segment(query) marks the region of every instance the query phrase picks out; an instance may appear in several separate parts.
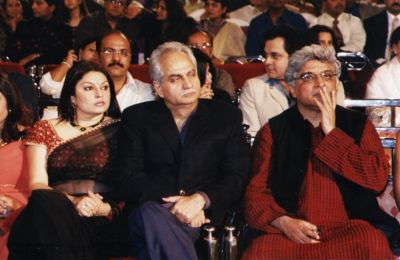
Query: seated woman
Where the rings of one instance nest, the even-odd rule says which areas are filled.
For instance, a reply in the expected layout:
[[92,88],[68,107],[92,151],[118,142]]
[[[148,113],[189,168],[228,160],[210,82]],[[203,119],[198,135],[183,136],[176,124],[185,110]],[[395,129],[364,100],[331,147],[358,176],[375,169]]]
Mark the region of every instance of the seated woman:
[[244,45],[245,45],[246,37],[243,30],[237,25],[233,23],[226,21],[225,18],[227,12],[228,6],[228,1],[224,0],[205,0],[205,12],[202,16],[201,25],[203,30],[207,31],[213,38],[213,55],[221,61],[225,61],[228,57],[233,56],[244,56],[245,52]]
[[10,227],[16,217],[27,201],[28,193],[28,180],[26,163],[26,159],[24,155],[25,148],[22,140],[25,136],[27,127],[31,126],[33,118],[29,109],[24,105],[16,87],[11,84],[4,76],[0,74],[0,166],[1,164],[0,173],[0,259],[7,259],[8,253],[6,245]]
[[196,22],[192,18],[187,16],[183,8],[182,2],[175,0],[155,0],[155,16],[146,17],[148,20],[144,22],[145,26],[143,29],[145,41],[145,58],[149,57],[154,49],[161,44],[170,41],[177,41],[182,43],[186,43],[189,35],[197,26]]
[[198,76],[200,80],[201,88],[201,94],[200,98],[209,99],[213,99],[222,101],[227,103],[232,104],[232,101],[228,93],[219,86],[217,86],[214,80],[216,72],[215,73],[215,68],[210,58],[204,53],[197,49],[192,49],[192,50],[197,62],[197,68]]
[[124,237],[117,233],[120,219],[118,215],[120,207],[116,204],[115,193],[112,186],[112,172],[116,155],[117,134],[119,127],[119,114],[112,80],[103,68],[93,63],[80,62],[73,66],[67,74],[60,98],[59,112],[60,118],[36,123],[26,141],[30,188],[32,192],[27,205],[16,220],[12,228],[9,239],[10,259],[102,259],[108,256],[109,250],[114,248],[115,239]]

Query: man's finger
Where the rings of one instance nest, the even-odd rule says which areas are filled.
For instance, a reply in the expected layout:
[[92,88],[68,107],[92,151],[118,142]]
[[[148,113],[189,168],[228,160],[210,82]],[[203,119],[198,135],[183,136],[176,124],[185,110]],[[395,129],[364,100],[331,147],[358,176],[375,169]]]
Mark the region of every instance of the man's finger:
[[162,198],[162,200],[166,202],[170,202],[173,203],[178,201],[181,197],[182,196],[170,196],[168,197]]

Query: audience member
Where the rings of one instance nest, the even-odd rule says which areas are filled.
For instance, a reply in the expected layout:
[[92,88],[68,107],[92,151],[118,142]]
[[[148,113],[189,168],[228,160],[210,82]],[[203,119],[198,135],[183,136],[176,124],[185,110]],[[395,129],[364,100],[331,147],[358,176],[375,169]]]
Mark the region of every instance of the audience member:
[[[308,30],[308,45],[315,44],[321,45],[323,47],[328,48],[332,48],[336,51],[340,50],[334,33],[332,29],[327,26],[323,25],[315,25]],[[353,83],[350,79],[346,66],[342,66],[337,88],[337,103],[342,106],[344,105],[345,93],[351,93],[353,88]]]
[[223,61],[232,56],[244,56],[245,54],[244,46],[246,39],[244,32],[239,26],[233,23],[229,22],[225,19],[228,6],[228,0],[205,0],[205,12],[203,16],[201,23],[202,28],[206,31],[212,36],[213,40],[213,55],[217,58]]
[[24,20],[22,4],[21,4],[20,0],[6,0],[1,3],[4,10],[3,16],[4,21],[0,22],[1,38],[5,37],[5,41],[1,40],[0,43],[0,49],[3,54],[4,50],[5,57],[8,51],[6,47],[15,44],[15,32],[20,22]]
[[134,209],[129,216],[129,230],[132,244],[136,259],[198,259],[193,244],[199,238],[201,225],[210,221],[215,227],[221,225],[227,211],[234,202],[240,199],[248,178],[249,165],[248,150],[241,124],[242,118],[240,111],[233,106],[215,101],[200,99],[200,84],[196,69],[196,61],[188,46],[175,42],[168,42],[158,47],[150,58],[150,72],[154,88],[162,99],[133,106],[124,111],[123,115],[119,148],[118,179],[120,191],[126,201],[126,207]]
[[393,0],[384,0],[387,9],[374,16],[369,18],[364,21],[364,27],[366,31],[367,37],[364,52],[373,63],[374,65],[378,66],[391,59],[391,51],[390,38],[391,34],[400,24],[400,2]]
[[333,31],[330,27],[323,25],[315,25],[309,29],[308,32],[308,42],[310,45],[313,44],[317,44],[327,48],[329,47],[334,48],[336,52],[339,48],[336,37],[335,36]]
[[23,65],[38,64],[57,64],[64,58],[68,50],[72,48],[72,34],[70,30],[59,18],[55,16],[56,3],[55,0],[32,0],[32,9],[34,17],[30,22],[21,22],[15,33],[15,41],[10,48],[7,54],[12,61],[18,62]]
[[[189,47],[198,49],[208,56],[212,60],[214,64],[220,64],[222,63],[219,59],[212,55],[213,43],[211,35],[204,31],[199,30],[195,30],[194,32],[190,34],[189,38],[187,43]],[[216,83],[216,86],[224,90],[229,94],[232,99],[235,97],[235,89],[236,89],[231,76],[227,71],[221,68],[215,67],[215,75],[213,75],[213,79]]]
[[74,65],[74,62],[81,61],[89,61],[97,63],[98,61],[98,53],[96,49],[96,38],[88,38],[76,49],[79,51],[70,50],[64,60],[61,64],[52,70],[44,74],[41,79],[40,83],[41,91],[46,94],[52,96],[52,98],[57,99],[60,97],[63,84],[64,86],[65,77],[70,68]]
[[325,0],[325,11],[317,19],[317,24],[327,26],[332,28],[338,43],[339,49],[343,51],[354,52],[359,52],[363,51],[366,39],[366,35],[361,19],[350,14],[344,12],[346,5],[346,0]]
[[75,38],[76,36],[76,31],[80,23],[80,22],[83,18],[84,17],[89,14],[89,11],[83,1],[85,0],[64,0],[63,3],[65,4],[60,7],[61,11],[59,13],[62,17],[63,21],[69,26],[72,32],[73,36],[73,45],[75,48],[76,44]]
[[137,64],[138,58],[138,43],[137,41],[140,34],[140,27],[141,27],[139,19],[129,19],[125,17],[124,11],[130,4],[131,0],[104,0],[104,10],[93,13],[83,18],[78,27],[76,33],[76,45],[79,46],[88,38],[102,38],[105,34],[115,30],[121,31],[128,38],[132,45],[131,53],[132,62]]
[[340,64],[336,59],[333,50],[312,44],[296,52],[290,58],[285,78],[291,85],[291,92],[297,100],[297,104],[273,119],[261,129],[255,143],[253,166],[254,176],[245,194],[246,207],[245,214],[249,226],[260,231],[260,236],[254,240],[244,254],[244,259],[273,258],[290,258],[391,259],[392,255],[383,232],[373,226],[388,225],[393,229],[393,236],[399,237],[399,223],[380,209],[375,196],[385,188],[390,167],[383,151],[379,137],[372,123],[362,114],[336,105],[336,96],[337,76],[340,72]]
[[265,60],[264,64],[266,73],[260,76],[253,78],[247,80],[242,88],[240,99],[239,107],[242,111],[243,115],[243,123],[249,125],[248,133],[254,137],[261,127],[271,118],[279,114],[290,107],[292,100],[289,94],[289,87],[284,80],[284,76],[290,55],[294,52],[302,47],[300,33],[291,27],[285,25],[281,25],[273,28],[265,33],[264,45]]
[[250,4],[244,6],[240,8],[228,13],[228,17],[230,18],[237,19],[241,20],[249,24],[252,19],[261,14],[267,10],[267,0],[250,0]]
[[267,31],[278,25],[288,25],[293,27],[305,34],[307,30],[307,24],[304,18],[299,14],[293,12],[286,9],[285,5],[287,0],[267,0],[268,11],[254,18],[250,23],[247,35],[246,47],[246,55],[251,56],[263,55],[264,45],[264,36]]
[[400,132],[397,132],[396,136],[395,155],[393,159],[394,166],[393,177],[393,189],[395,201],[398,210],[400,207]]
[[192,49],[193,54],[196,59],[197,65],[197,71],[200,82],[201,87],[200,94],[200,98],[217,100],[225,102],[232,105],[232,100],[227,92],[217,85],[217,83],[214,79],[215,72],[215,68],[210,58],[204,53],[197,49]]
[[113,81],[118,102],[121,111],[130,106],[136,104],[147,101],[154,100],[154,96],[150,84],[141,81],[133,78],[129,71],[131,59],[131,47],[130,42],[126,36],[122,33],[117,31],[113,31],[104,35],[98,43],[96,48],[99,53],[99,59],[100,65],[104,67],[109,74]]
[[22,140],[25,136],[27,128],[33,123],[33,118],[29,110],[25,107],[17,89],[2,75],[0,77],[0,162],[1,166],[0,175],[0,245],[0,259],[7,259],[8,254],[8,250],[6,246],[10,228],[14,220],[26,203],[29,192],[26,159],[24,155],[25,147]]
[[390,40],[390,45],[395,56],[389,61],[380,67],[375,71],[367,85],[366,91],[365,98],[370,99],[400,99],[400,89],[399,85],[400,79],[400,28],[397,28],[392,34]]
[[150,18],[144,33],[145,39],[145,57],[148,58],[157,46],[168,41],[177,41],[182,43],[186,43],[189,35],[197,26],[196,22],[192,18],[187,16],[183,8],[182,2],[178,0],[156,0],[156,15]]
[[68,72],[61,96],[59,110],[60,118],[36,123],[26,141],[26,152],[29,174],[29,182],[32,192],[26,207],[15,221],[10,233],[9,241],[10,259],[104,259],[115,245],[114,234],[118,229],[120,207],[117,203],[111,177],[115,164],[117,143],[116,134],[119,128],[119,112],[115,98],[113,83],[106,71],[96,64],[83,62],[77,64]]

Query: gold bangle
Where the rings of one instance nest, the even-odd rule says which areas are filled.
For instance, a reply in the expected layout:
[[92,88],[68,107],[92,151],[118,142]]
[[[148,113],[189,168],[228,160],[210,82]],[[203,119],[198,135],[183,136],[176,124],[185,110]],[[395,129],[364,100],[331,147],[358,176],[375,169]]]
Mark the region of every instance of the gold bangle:
[[66,61],[62,61],[61,64],[64,64],[69,68],[67,69],[71,69],[72,66],[68,63]]

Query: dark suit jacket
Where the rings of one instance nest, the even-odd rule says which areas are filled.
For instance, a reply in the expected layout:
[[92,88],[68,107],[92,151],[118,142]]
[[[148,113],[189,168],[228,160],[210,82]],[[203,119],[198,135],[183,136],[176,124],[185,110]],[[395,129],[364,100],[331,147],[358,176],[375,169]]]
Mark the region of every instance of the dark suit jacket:
[[365,53],[374,65],[376,65],[376,60],[380,58],[385,58],[386,43],[388,35],[388,21],[387,23],[388,16],[386,10],[378,14],[365,20],[364,23],[364,27],[367,35],[366,44],[364,48]]
[[178,194],[180,190],[184,190],[187,196],[199,191],[208,195],[211,203],[206,215],[213,220],[216,225],[220,224],[227,209],[236,201],[241,198],[248,180],[250,170],[249,149],[246,143],[242,127],[242,116],[240,110],[232,106],[218,101],[206,100],[201,100],[196,111],[191,118],[184,142],[180,145],[179,133],[170,110],[166,107],[163,100],[141,103],[126,109],[123,114],[119,147],[119,158],[118,187],[128,206],[134,207],[146,201],[155,201],[162,202],[161,198]]

